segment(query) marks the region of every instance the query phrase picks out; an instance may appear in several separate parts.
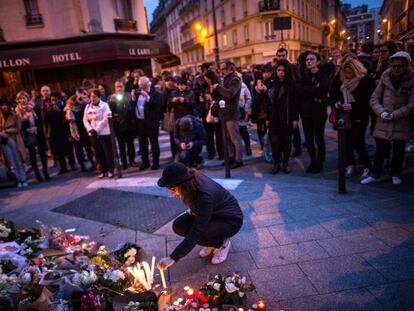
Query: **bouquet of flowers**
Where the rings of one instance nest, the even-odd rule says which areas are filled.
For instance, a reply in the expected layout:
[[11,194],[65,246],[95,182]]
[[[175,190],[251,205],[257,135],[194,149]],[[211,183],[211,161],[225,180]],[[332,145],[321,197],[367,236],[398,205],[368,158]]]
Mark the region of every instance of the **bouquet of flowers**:
[[73,311],[72,305],[69,301],[61,299],[59,299],[51,304],[48,310],[49,311]]
[[16,235],[16,227],[14,223],[3,218],[0,218],[0,241],[6,242],[14,240]]
[[10,276],[5,273],[3,273],[3,269],[1,265],[0,266],[0,298],[2,299],[7,298],[10,293],[12,289],[17,283],[17,276],[14,274],[10,275]]
[[93,266],[89,266],[81,271],[74,274],[72,278],[72,283],[78,286],[85,288],[87,288],[98,281],[98,277],[95,272]]
[[122,307],[122,311],[153,311],[158,310],[158,307],[156,303],[152,302],[138,302],[130,301],[127,305]]
[[200,289],[200,295],[207,296],[211,297],[212,302],[216,304],[231,304],[239,307],[243,307],[243,301],[246,297],[246,293],[255,290],[255,286],[252,284],[246,287],[246,278],[241,276],[237,273],[234,272],[228,275],[216,275],[212,278],[210,275],[208,282],[202,285]]
[[28,236],[20,246],[20,250],[18,252],[19,255],[24,256],[28,258],[33,258],[38,257],[40,251],[39,249],[36,241],[32,239],[32,236]]
[[102,279],[100,281],[101,285],[121,294],[123,294],[128,287],[130,286],[130,282],[122,270],[116,269],[108,268],[104,274]]
[[83,311],[100,311],[101,309],[101,297],[99,294],[95,294],[91,291],[90,291],[86,293],[86,294],[82,296],[80,310]]

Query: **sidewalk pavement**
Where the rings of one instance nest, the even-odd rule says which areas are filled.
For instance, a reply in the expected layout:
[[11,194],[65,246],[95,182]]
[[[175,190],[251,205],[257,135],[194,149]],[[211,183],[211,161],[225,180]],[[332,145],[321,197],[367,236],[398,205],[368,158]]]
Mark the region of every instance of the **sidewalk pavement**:
[[[247,159],[243,168],[232,171],[232,178],[240,181],[231,191],[239,201],[244,213],[244,224],[241,231],[232,240],[232,249],[226,262],[217,266],[211,265],[207,259],[198,258],[199,248],[194,249],[188,256],[169,269],[168,281],[175,297],[182,296],[184,285],[196,287],[205,281],[208,273],[213,273],[237,271],[246,276],[256,285],[257,291],[249,295],[250,304],[262,297],[268,304],[268,311],[285,310],[414,310],[414,206],[412,154],[408,156],[407,169],[402,179],[407,183],[396,187],[388,180],[381,183],[361,186],[356,178],[347,181],[348,194],[337,194],[335,132],[327,130],[327,159],[324,172],[315,176],[303,173],[309,161],[306,154],[291,160],[292,174],[269,175],[270,164],[264,163],[256,146],[253,157]],[[50,182],[38,184],[32,183],[27,190],[6,189],[0,190],[0,215],[16,222],[18,226],[34,226],[37,219],[47,224],[64,228],[75,228],[77,234],[87,235],[112,247],[123,242],[134,242],[142,246],[148,254],[160,258],[169,254],[181,240],[171,232],[171,222],[152,234],[52,212],[54,208],[94,191],[99,185],[95,177],[87,173],[70,173],[63,176],[54,176]],[[120,184],[113,180],[101,186],[128,191],[167,196],[165,189],[158,188],[154,182],[160,175],[162,171],[138,173],[137,169],[128,169],[123,176],[134,182]],[[213,162],[208,161],[202,172],[213,178],[223,178],[225,172]],[[167,155],[168,146],[162,152]]]

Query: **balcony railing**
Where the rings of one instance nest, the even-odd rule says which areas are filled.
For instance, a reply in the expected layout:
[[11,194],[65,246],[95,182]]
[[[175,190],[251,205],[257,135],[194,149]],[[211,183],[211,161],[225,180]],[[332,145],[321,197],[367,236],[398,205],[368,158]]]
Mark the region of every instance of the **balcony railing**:
[[26,25],[28,26],[43,25],[43,21],[42,16],[41,14],[30,14],[25,16],[26,18]]
[[280,0],[262,0],[264,1],[259,1],[259,10],[260,12],[264,12],[276,10],[280,10]]
[[265,35],[264,37],[266,41],[271,41],[276,39],[276,35]]
[[200,16],[197,16],[181,26],[180,29],[181,32],[183,32],[191,28],[191,27],[194,23],[195,21],[200,19]]
[[114,20],[115,30],[118,31],[118,30],[125,31],[137,31],[137,24],[136,20],[130,19],[125,19],[115,18]]
[[186,41],[181,44],[181,49],[183,50],[187,50],[191,48],[197,46],[195,45],[199,45],[199,43],[197,39],[196,38],[192,38],[192,39]]

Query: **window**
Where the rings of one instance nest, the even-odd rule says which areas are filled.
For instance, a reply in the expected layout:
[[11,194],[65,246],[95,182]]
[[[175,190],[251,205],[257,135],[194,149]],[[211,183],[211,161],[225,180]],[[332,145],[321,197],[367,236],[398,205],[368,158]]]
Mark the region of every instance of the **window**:
[[249,27],[250,26],[246,25],[244,27],[244,38],[246,43],[250,42],[249,41]]
[[221,10],[221,23],[222,27],[225,27],[225,11],[223,10]]
[[26,13],[26,25],[28,26],[43,25],[42,15],[40,14],[38,6],[37,0],[24,0],[24,4]]
[[271,40],[275,39],[275,36],[273,32],[273,22],[271,21],[269,22],[265,22],[264,25],[264,39],[267,40]]
[[228,43],[227,36],[227,34],[223,34],[222,37],[222,45],[223,47],[227,47]]
[[248,14],[247,0],[243,0],[242,5],[243,15],[245,18]]
[[233,2],[231,5],[231,12],[232,22],[235,22],[236,20],[236,14],[235,5]]
[[232,32],[232,40],[233,46],[237,46],[238,44],[238,43],[237,28],[236,30],[235,28]]

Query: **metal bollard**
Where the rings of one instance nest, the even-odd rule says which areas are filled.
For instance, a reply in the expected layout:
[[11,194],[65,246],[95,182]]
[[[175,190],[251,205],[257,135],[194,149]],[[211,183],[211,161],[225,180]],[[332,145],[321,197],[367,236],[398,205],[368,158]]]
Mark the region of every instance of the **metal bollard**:
[[221,124],[222,138],[223,146],[224,158],[225,174],[225,178],[231,178],[231,174],[229,158],[228,152],[227,139],[227,133],[225,117],[224,111],[225,107],[225,103],[224,99],[219,101],[220,113],[219,113]]
[[118,150],[116,146],[115,132],[114,129],[112,112],[110,113],[108,113],[108,121],[109,123],[111,140],[113,153],[114,155],[114,159],[117,172],[117,178],[122,178],[122,171],[119,154],[118,155]]
[[337,122],[338,130],[338,193],[343,194],[347,193],[346,186],[346,131],[350,129],[351,127],[350,114],[342,112],[339,117]]

